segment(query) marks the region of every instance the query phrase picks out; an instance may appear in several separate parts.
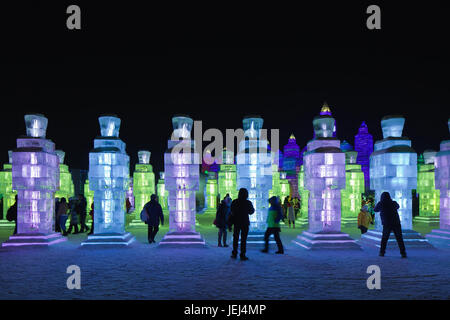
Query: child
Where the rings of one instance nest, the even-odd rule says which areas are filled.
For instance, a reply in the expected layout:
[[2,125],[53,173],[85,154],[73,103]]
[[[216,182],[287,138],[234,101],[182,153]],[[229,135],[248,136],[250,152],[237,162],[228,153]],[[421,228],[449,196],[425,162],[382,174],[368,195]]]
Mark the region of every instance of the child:
[[372,216],[369,211],[367,206],[363,200],[362,205],[362,207],[360,212],[358,215],[358,227],[361,231],[361,234],[363,234],[367,232],[368,228],[370,223],[373,223],[373,219]]

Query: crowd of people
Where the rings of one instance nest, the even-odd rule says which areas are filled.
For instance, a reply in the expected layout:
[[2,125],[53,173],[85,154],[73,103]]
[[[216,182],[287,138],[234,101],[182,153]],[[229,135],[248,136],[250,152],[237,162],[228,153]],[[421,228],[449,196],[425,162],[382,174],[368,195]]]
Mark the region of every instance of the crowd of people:
[[[92,224],[92,228],[89,228],[86,224],[87,213],[86,210],[87,204],[86,199],[83,194],[78,196],[70,198],[68,202],[65,197],[60,198],[56,198],[55,203],[55,232],[61,232],[65,236],[72,234],[72,230],[74,230],[73,234],[83,233],[92,230],[88,234],[93,234],[93,222]],[[66,222],[70,217],[69,227],[67,230],[66,226]],[[93,206],[92,204],[90,215],[93,216]]]
[[[249,216],[255,212],[252,202],[248,198],[248,189],[240,188],[238,198],[232,200],[228,193],[218,206],[214,223],[218,229],[218,247],[227,247],[227,231],[233,231],[233,246],[231,258],[236,259],[240,239],[240,260],[248,260],[246,253],[246,245],[250,224]],[[375,221],[375,212],[379,212],[383,229],[379,255],[384,256],[390,234],[393,232],[397,241],[402,258],[406,258],[406,252],[402,234],[400,218],[398,214],[399,204],[393,200],[388,192],[383,192],[375,207],[373,198],[365,198],[362,202],[360,212],[357,219],[357,225],[363,235]],[[65,237],[74,230],[73,234],[88,232],[92,234],[94,230],[93,222],[90,229],[86,224],[86,209],[87,205],[86,198],[82,195],[67,200],[64,197],[55,201],[55,232],[62,232]],[[284,250],[280,235],[280,222],[287,218],[290,229],[291,223],[295,229],[295,221],[301,205],[300,199],[290,196],[285,198],[283,204],[279,197],[273,196],[268,201],[270,205],[266,219],[267,227],[264,237],[264,247],[261,251],[267,254],[269,247],[269,236],[273,235],[278,248],[277,254],[283,254]],[[154,193],[150,201],[145,205],[141,213],[141,218],[148,226],[148,240],[150,244],[155,242],[155,237],[159,229],[159,224],[164,225],[164,217],[162,207],[158,202],[157,197]],[[16,222],[13,234],[17,234],[17,195],[16,200],[7,213],[7,220]],[[94,215],[94,206],[92,203],[90,213],[93,221]],[[70,216],[69,230],[66,230],[66,223]]]

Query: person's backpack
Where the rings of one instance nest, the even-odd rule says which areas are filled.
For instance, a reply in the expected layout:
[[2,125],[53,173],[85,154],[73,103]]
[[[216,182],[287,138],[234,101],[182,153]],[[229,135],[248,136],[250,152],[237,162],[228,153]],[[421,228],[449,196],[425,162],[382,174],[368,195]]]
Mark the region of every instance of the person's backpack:
[[142,222],[147,222],[149,218],[148,212],[147,211],[145,207],[144,207],[141,212],[140,214],[140,218]]
[[15,220],[14,213],[14,208],[12,207],[10,207],[7,212],[6,219],[10,222]]

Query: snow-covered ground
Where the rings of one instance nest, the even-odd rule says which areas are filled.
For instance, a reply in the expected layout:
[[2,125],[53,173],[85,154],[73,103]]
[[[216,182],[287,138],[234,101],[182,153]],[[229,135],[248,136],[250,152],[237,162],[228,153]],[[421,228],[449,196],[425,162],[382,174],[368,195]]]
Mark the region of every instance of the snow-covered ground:
[[[286,255],[264,254],[256,248],[249,248],[248,253],[250,261],[230,260],[231,248],[217,248],[216,230],[209,225],[211,218],[201,217],[201,225],[196,228],[206,239],[208,247],[203,249],[177,249],[159,248],[146,242],[146,229],[130,228],[137,240],[130,248],[86,250],[79,248],[80,242],[86,238],[86,234],[68,236],[70,241],[45,249],[0,249],[0,299],[229,299],[233,300],[248,299],[450,299],[450,251],[441,249],[431,250],[408,250],[408,259],[401,259],[397,251],[389,250],[384,258],[378,257],[377,250],[365,247],[363,251],[308,252],[290,242],[303,230],[283,228],[282,237],[286,250]],[[69,290],[66,285],[67,275],[66,268],[70,265],[78,265],[81,269],[81,290]],[[378,265],[381,269],[381,290],[369,290],[365,284],[369,276],[366,272],[368,265]],[[5,241],[13,229],[0,229],[0,241]],[[358,229],[343,229],[355,238],[359,238]],[[156,240],[160,240],[167,231],[167,225],[160,230]],[[431,228],[417,230],[426,234]]]

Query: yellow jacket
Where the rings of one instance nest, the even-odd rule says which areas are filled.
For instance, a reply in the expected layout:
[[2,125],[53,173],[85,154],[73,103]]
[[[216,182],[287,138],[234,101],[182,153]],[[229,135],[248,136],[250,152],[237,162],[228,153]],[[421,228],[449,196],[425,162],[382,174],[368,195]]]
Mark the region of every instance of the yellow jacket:
[[364,207],[360,212],[358,215],[358,226],[363,226],[367,228],[369,228],[370,223],[373,221],[372,216],[368,211],[364,210],[363,211]]

